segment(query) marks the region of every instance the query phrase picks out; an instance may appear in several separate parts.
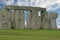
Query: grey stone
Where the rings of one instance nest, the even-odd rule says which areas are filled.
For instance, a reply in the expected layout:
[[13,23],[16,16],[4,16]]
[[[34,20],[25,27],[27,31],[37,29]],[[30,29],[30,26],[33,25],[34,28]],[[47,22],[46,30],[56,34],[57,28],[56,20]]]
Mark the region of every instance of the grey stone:
[[32,21],[31,25],[32,29],[38,29],[39,28],[38,24],[37,20],[38,22],[38,11],[34,10],[32,12]]
[[33,10],[42,11],[46,11],[46,8],[36,7],[24,6],[12,6],[11,5],[3,7],[6,9],[11,9],[22,10]]
[[15,15],[15,25],[16,23],[15,29],[20,29],[21,25],[21,22],[19,10],[16,10]]
[[[58,16],[58,14],[54,12],[50,12],[48,16],[48,13],[46,12],[46,8],[34,7],[20,6],[7,6],[3,7],[2,11],[0,11],[0,29],[12,29],[10,28],[15,29],[24,29],[25,28],[25,24],[24,21],[25,23],[24,16],[24,10],[28,10],[27,18],[26,22],[27,20],[27,24],[26,29],[57,29],[56,20],[56,19]],[[41,11],[41,16],[38,15],[38,11]],[[8,11],[10,10],[14,10],[12,12]]]
[[24,29],[25,28],[24,21],[24,10],[20,10],[19,14],[20,12],[20,20],[21,24],[20,25],[20,29]]
[[27,27],[25,28],[30,29],[31,29],[31,23],[32,15],[32,11],[30,11],[28,10],[27,18],[26,23],[27,23]]
[[2,11],[0,11],[0,29],[2,29],[2,13],[1,15]]
[[1,17],[2,29],[11,29],[9,18],[9,14],[8,10],[4,9],[1,10],[4,12],[1,12]]
[[51,29],[57,29],[56,20],[56,19],[58,16],[58,14],[54,12],[50,12],[49,15],[50,19],[50,23]]
[[49,21],[48,18],[48,14],[49,13],[45,12],[43,14],[43,29],[49,29],[48,22]]
[[10,15],[11,27],[13,30],[16,26],[15,19],[15,12],[17,11],[13,10]]
[[38,29],[42,28],[41,27],[41,16],[38,16],[38,22],[37,20],[38,24]]

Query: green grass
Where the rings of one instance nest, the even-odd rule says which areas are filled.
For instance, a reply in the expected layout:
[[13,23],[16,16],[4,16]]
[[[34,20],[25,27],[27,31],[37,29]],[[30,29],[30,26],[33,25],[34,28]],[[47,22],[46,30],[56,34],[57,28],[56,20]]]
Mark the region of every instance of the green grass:
[[0,40],[60,40],[60,30],[0,30]]

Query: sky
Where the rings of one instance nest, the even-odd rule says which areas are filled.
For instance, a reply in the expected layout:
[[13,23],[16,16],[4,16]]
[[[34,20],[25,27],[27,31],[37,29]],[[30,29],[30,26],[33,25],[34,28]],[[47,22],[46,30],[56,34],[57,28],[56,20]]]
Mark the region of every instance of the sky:
[[12,5],[25,6],[29,6],[38,7],[42,7],[48,9],[45,11],[50,12],[57,12],[58,14],[58,18],[56,19],[57,27],[60,28],[60,0],[0,0],[0,9],[5,5]]

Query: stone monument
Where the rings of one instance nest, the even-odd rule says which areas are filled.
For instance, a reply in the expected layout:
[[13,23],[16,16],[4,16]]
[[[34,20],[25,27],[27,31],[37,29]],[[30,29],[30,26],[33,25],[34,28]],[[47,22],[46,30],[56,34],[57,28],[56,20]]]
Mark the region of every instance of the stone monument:
[[56,19],[58,16],[58,14],[54,12],[50,12],[49,15],[50,21],[50,25],[51,29],[57,29],[56,20]]
[[[56,20],[56,19],[58,16],[58,14],[54,12],[49,12],[49,16],[48,13],[46,10],[46,8],[37,7],[33,7],[23,6],[12,6],[11,5],[7,6],[3,7],[3,8],[0,12],[0,29],[57,29]],[[27,10],[28,14],[27,12],[27,18],[26,22],[27,26],[25,27],[24,13],[24,10]],[[40,15],[41,13],[41,16],[39,16],[39,15],[39,11],[41,11]],[[12,12],[9,11],[10,9],[11,11]]]

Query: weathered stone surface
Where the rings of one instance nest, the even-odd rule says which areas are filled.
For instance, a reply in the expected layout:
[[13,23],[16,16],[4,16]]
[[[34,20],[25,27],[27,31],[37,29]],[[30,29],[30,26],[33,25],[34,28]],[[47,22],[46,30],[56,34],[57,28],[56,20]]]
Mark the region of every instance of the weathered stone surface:
[[21,25],[20,26],[21,22],[19,10],[16,10],[15,15],[15,25],[16,23],[15,29],[20,29]]
[[1,10],[4,12],[1,12],[1,17],[2,29],[10,29],[11,28],[9,18],[9,14],[8,10],[4,9]]
[[56,19],[58,16],[58,14],[54,12],[50,12],[49,15],[50,19],[50,23],[51,29],[57,29],[56,20]]
[[11,28],[14,29],[16,25],[15,20],[15,12],[17,11],[13,10],[11,13],[10,18],[11,16],[10,20],[11,18]]
[[0,11],[0,29],[2,29],[2,14],[1,16],[2,11]]
[[[26,29],[56,29],[58,27],[56,26],[56,19],[58,17],[58,14],[54,12],[50,12],[48,16],[48,13],[46,12],[46,8],[40,8],[40,7],[26,7],[26,6],[5,6],[4,9],[2,9],[2,11],[0,12],[0,29],[10,29],[11,27],[12,29],[24,29],[25,28],[25,23],[24,22],[25,22],[25,20],[24,20],[24,10],[28,10],[27,19],[26,21],[27,21],[27,26],[26,26]],[[41,11],[41,16],[38,15],[38,11]],[[8,8],[9,10],[14,10],[12,12],[8,11]],[[3,11],[3,12],[2,12]]]
[[31,23],[32,15],[32,11],[28,11],[27,18],[26,22],[27,24],[26,28],[29,29],[31,29]]
[[24,21],[24,10],[20,10],[19,14],[20,12],[20,20],[21,24],[20,25],[20,29],[24,29],[25,28]]
[[37,20],[38,22],[38,11],[34,10],[32,12],[32,20],[31,25],[32,29],[38,29],[39,28],[38,24]]
[[49,29],[48,22],[49,21],[48,18],[48,13],[47,12],[43,12],[43,29]]
[[38,29],[42,28],[41,27],[41,16],[38,16],[38,22],[37,20],[38,24]]
[[43,29],[43,25],[44,13],[46,11],[41,11],[41,25],[40,29]]
[[32,11],[34,10],[30,11],[28,11],[27,22],[27,28],[30,29],[40,29],[41,22],[41,18],[38,14],[38,11],[36,10]]
[[33,10],[42,11],[46,11],[46,8],[36,7],[32,7],[28,6],[30,7],[26,6],[13,6],[9,5],[11,6],[6,6],[3,8],[7,9],[11,9],[22,10]]

